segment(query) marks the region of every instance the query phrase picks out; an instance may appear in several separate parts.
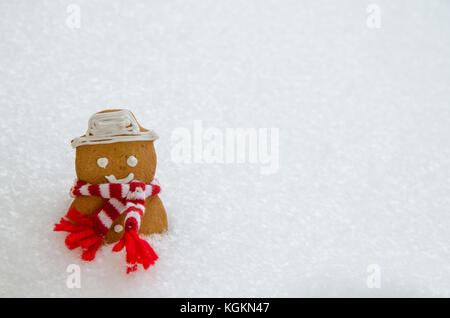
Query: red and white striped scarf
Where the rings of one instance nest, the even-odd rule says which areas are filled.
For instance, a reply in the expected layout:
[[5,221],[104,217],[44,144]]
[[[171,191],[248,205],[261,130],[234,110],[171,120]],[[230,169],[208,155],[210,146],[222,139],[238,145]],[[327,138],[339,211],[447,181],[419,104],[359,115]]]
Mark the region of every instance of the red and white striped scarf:
[[101,210],[97,211],[93,216],[93,222],[96,230],[101,236],[105,236],[116,218],[125,212],[125,221],[124,223],[126,228],[130,227],[136,231],[139,230],[141,218],[144,214],[145,210],[145,199],[150,196],[158,194],[161,190],[157,180],[153,180],[149,185],[138,181],[133,181],[129,184],[110,183],[102,184],[91,184],[78,180],[70,192],[73,197],[84,196],[99,196],[106,200]]
[[137,264],[142,264],[145,270],[156,261],[158,257],[148,243],[139,237],[138,232],[142,218],[145,212],[145,199],[150,196],[157,195],[161,190],[158,182],[155,178],[149,185],[135,180],[128,184],[111,183],[101,184],[92,184],[82,181],[77,181],[70,191],[71,197],[88,196],[98,196],[105,199],[102,207],[90,216],[81,214],[73,206],[68,212],[65,217],[61,219],[59,224],[55,224],[54,231],[66,231],[70,233],[66,238],[66,244],[70,250],[80,246],[83,250],[82,259],[89,261],[93,260],[97,251],[102,244],[102,240],[106,235],[114,222],[120,215],[125,214],[124,224],[125,232],[120,241],[113,247],[113,251],[119,251],[126,247],[128,268],[127,273],[137,270]]

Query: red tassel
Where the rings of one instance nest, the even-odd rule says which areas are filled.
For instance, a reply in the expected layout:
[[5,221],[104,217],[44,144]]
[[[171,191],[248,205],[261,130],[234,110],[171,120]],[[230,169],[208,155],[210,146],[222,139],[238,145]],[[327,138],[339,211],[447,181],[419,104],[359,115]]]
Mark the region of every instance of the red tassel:
[[133,272],[137,270],[137,264],[133,264],[135,265],[129,266],[128,265],[127,269],[126,273],[129,274],[131,272]]
[[125,247],[126,251],[126,260],[128,265],[127,270],[127,274],[128,274],[137,270],[137,265],[142,263],[144,269],[148,269],[152,265],[154,264],[158,257],[147,241],[141,239],[136,231],[128,229],[124,234],[119,242],[115,244],[112,251],[117,252],[121,250]]
[[91,261],[96,258],[95,257],[97,251],[100,247],[102,245],[101,238],[99,241],[90,247],[85,250],[82,254],[82,259],[86,261]]
[[78,247],[84,248],[82,255],[82,260],[90,261],[94,259],[97,251],[100,247],[103,239],[94,232],[92,219],[88,215],[84,215],[78,212],[75,207],[71,207],[65,216],[68,220],[62,218],[59,224],[55,224],[54,231],[64,231],[69,232],[65,240],[66,246],[70,249],[74,249]]

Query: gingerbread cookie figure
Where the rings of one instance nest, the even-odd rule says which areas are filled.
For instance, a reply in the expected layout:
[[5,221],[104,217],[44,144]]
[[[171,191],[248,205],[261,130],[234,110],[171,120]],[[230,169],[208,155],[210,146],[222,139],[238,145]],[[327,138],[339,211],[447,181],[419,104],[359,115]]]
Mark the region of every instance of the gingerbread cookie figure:
[[158,196],[160,186],[155,178],[157,160],[153,142],[158,138],[155,132],[142,128],[129,110],[106,110],[95,114],[90,118],[86,134],[71,141],[72,147],[76,149],[75,165],[77,180],[69,192],[74,198],[68,213],[54,226],[54,231],[63,231],[70,232],[64,241],[69,249],[82,248],[82,260],[90,261],[94,259],[97,251],[102,245],[114,243],[113,251],[126,250],[127,273],[135,271],[139,263],[146,269],[159,258],[149,244],[139,236],[155,233],[162,233],[167,230],[167,217],[163,204]]

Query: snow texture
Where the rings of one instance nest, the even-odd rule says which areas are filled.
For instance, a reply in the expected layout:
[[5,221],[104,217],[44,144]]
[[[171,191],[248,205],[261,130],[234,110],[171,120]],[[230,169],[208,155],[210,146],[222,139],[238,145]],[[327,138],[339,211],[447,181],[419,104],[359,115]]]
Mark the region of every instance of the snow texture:
[[[70,1],[0,1],[0,105],[1,109],[0,160],[0,296],[80,297],[85,296],[203,297],[396,296],[450,296],[450,18],[450,2],[433,0],[411,1],[238,0],[76,1],[81,10],[81,28],[70,28],[66,23]],[[125,276],[124,255],[110,253],[110,247],[102,249],[94,263],[82,263],[79,251],[68,251],[63,244],[64,234],[52,232],[52,226],[67,210],[70,201],[68,191],[74,179],[74,153],[69,140],[86,132],[88,117],[98,110],[127,106],[144,126],[155,130],[161,137],[156,143],[159,160],[157,173],[164,189],[161,195],[169,216],[169,234],[148,238],[161,258],[152,269]],[[264,176],[256,164],[184,164],[171,161],[171,135],[177,127],[192,129],[194,120],[202,120],[204,127],[227,128],[280,128],[280,163],[278,172]],[[381,28],[372,29],[366,25],[368,4],[376,3],[381,10]],[[67,288],[67,265],[78,264],[81,268],[81,288]],[[368,288],[367,281],[371,263],[380,266],[381,288]]]

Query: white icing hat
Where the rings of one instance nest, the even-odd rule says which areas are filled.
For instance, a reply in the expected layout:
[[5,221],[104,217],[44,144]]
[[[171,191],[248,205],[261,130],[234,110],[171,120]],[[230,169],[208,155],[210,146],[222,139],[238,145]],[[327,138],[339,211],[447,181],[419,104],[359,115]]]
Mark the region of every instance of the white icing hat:
[[158,135],[153,131],[144,129],[140,126],[132,113],[128,110],[114,110],[95,113],[89,120],[88,129],[85,135],[74,139],[70,142],[73,148],[85,145],[102,144],[106,144],[118,142],[137,141],[142,141],[146,140],[150,141],[158,139]]

